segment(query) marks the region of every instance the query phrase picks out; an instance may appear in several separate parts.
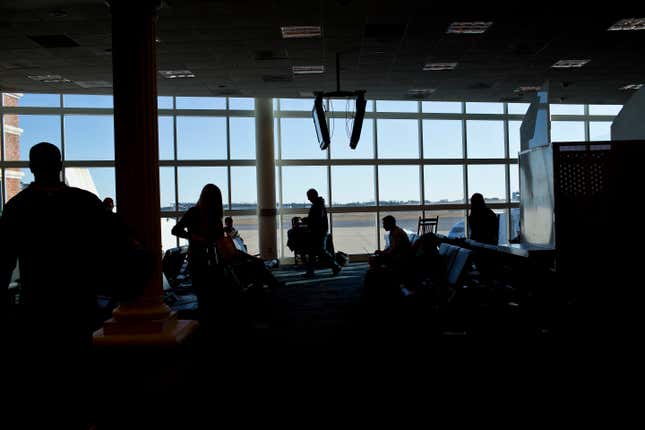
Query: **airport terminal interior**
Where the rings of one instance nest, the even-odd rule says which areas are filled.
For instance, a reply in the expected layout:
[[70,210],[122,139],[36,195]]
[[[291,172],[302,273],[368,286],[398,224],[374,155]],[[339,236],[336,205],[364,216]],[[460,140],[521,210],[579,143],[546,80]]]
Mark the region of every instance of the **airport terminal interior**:
[[[14,332],[35,294],[19,262],[48,237],[16,234],[9,227],[21,196],[39,188],[29,156],[40,142],[49,142],[61,152],[61,182],[115,203],[107,210],[129,234],[131,247],[95,278],[109,278],[100,292],[90,277],[84,284],[96,297],[91,334],[92,397],[115,413],[84,403],[80,429],[124,429],[121,398],[136,403],[139,395],[162,403],[179,394],[226,392],[243,403],[250,387],[261,382],[251,401],[272,397],[271,390],[290,376],[298,393],[331,380],[350,381],[366,362],[382,359],[387,370],[428,368],[426,359],[447,360],[476,345],[528,346],[536,350],[603,338],[629,338],[635,328],[632,291],[639,261],[629,247],[639,221],[632,220],[645,138],[645,12],[611,5],[596,15],[561,9],[545,2],[543,12],[518,14],[511,8],[460,7],[438,2],[343,0],[297,1],[25,0],[0,2],[0,207],[1,287],[6,290],[6,326]],[[71,254],[51,274],[57,315],[72,313],[64,286],[80,275]],[[38,337],[17,342],[56,344],[66,331],[47,317]],[[221,190],[221,214],[208,213],[207,183]],[[227,245],[196,234],[213,221]],[[484,239],[479,212],[491,213],[493,226]],[[162,427],[159,411],[139,413],[142,418]],[[198,270],[201,250],[216,255]],[[44,226],[52,216],[45,206],[39,215]],[[483,209],[477,209],[474,194],[481,194]],[[73,238],[60,249],[75,247]]]

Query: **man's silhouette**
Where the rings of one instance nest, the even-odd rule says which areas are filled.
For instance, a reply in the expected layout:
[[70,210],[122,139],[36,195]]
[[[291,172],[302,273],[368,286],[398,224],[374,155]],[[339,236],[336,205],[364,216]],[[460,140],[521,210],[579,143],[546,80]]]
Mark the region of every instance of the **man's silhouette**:
[[0,219],[0,236],[2,244],[0,251],[0,288],[6,291],[13,271],[17,262],[20,273],[19,311],[11,320],[9,330],[23,346],[44,347],[54,345],[64,348],[84,347],[90,345],[95,322],[96,292],[100,282],[106,278],[103,266],[108,255],[107,239],[113,240],[116,229],[99,199],[92,193],[65,185],[59,178],[62,166],[60,149],[49,143],[41,142],[30,149],[30,168],[35,178],[34,182],[8,202]]
[[309,210],[308,216],[302,220],[307,225],[309,233],[308,241],[309,241],[308,247],[307,268],[306,277],[314,276],[314,270],[317,258],[322,263],[330,267],[334,275],[338,274],[342,268],[335,261],[333,256],[326,250],[325,243],[329,227],[324,199],[318,195],[318,191],[312,188],[307,191],[307,198],[312,204]]

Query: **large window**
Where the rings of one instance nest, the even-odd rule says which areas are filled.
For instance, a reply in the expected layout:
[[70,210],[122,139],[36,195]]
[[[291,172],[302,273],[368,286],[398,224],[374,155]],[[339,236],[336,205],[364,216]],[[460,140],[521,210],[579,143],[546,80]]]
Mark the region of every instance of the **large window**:
[[[517,155],[520,150],[520,124],[528,105],[450,101],[368,101],[360,142],[355,150],[349,149],[353,104],[341,99],[325,103],[332,138],[330,148],[321,152],[311,117],[312,99],[274,99],[274,127],[276,170],[276,198],[279,210],[276,226],[280,257],[293,255],[285,246],[292,216],[305,216],[310,205],[305,192],[315,187],[329,208],[331,229],[336,249],[353,254],[368,253],[385,245],[385,235],[380,225],[382,217],[391,213],[407,231],[416,232],[419,216],[439,216],[439,233],[463,237],[468,199],[475,192],[481,192],[493,209],[505,217],[506,237],[515,237],[518,228],[519,180]],[[186,243],[169,234],[171,229],[184,212],[196,203],[203,186],[212,182],[220,187],[227,216],[231,215],[251,254],[258,253],[256,156],[255,151],[255,100],[250,98],[186,97],[159,97],[159,175],[163,249]],[[28,164],[28,151],[36,143],[47,140],[62,149],[65,182],[115,200],[114,142],[112,97],[103,95],[3,94],[0,110],[3,144],[0,148],[0,199],[5,203],[33,180]],[[622,106],[613,105],[551,105],[551,128],[553,141],[609,139],[611,122]]]

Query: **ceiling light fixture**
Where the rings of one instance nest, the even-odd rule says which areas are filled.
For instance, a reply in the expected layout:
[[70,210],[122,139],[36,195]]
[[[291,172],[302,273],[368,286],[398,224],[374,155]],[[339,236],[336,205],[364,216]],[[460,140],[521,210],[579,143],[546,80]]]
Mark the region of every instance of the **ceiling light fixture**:
[[643,88],[644,84],[630,84],[620,88],[620,90],[626,91],[629,90],[638,90],[642,88]]
[[490,22],[479,21],[475,22],[455,22],[451,24],[448,28],[446,32],[448,34],[481,34],[487,31],[494,22]]
[[285,26],[281,27],[282,39],[296,38],[314,38],[321,37],[321,26]]
[[591,60],[587,59],[583,59],[585,60],[561,60],[557,62],[553,65],[550,67],[555,68],[579,68],[583,66],[589,62]]
[[645,30],[645,18],[631,18],[627,19],[623,19],[617,22],[607,29],[609,31],[628,31]]
[[161,70],[157,72],[164,78],[169,79],[193,78],[195,78],[195,74],[189,70]]
[[109,88],[113,87],[112,82],[106,81],[74,81],[74,83],[83,88]]
[[456,62],[438,62],[434,63],[425,63],[422,70],[425,71],[438,71],[453,70],[457,67],[458,63]]
[[321,74],[325,73],[325,65],[310,65],[308,66],[292,66],[292,70],[294,75]]
[[28,78],[32,80],[44,83],[68,83],[72,81],[59,75],[27,75],[27,79]]

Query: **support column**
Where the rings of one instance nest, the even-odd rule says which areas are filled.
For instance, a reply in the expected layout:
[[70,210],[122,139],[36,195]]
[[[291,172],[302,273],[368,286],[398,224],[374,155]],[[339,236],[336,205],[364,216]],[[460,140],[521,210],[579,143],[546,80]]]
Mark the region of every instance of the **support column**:
[[134,2],[126,0],[112,0],[110,4],[112,16],[112,48],[115,142],[116,192],[119,214],[145,248],[153,252],[156,258],[154,274],[146,282],[143,295],[132,303],[122,303],[113,313],[113,317],[95,335],[95,343],[153,343],[172,343],[180,340],[194,328],[197,323],[190,321],[179,321],[163,301],[159,182],[156,68],[156,11],[160,4],[159,0],[143,0]]
[[275,183],[274,125],[273,110],[273,100],[269,98],[256,98],[255,103],[256,155],[258,216],[259,240],[260,255],[262,259],[271,259],[277,257],[276,222],[277,217]]

